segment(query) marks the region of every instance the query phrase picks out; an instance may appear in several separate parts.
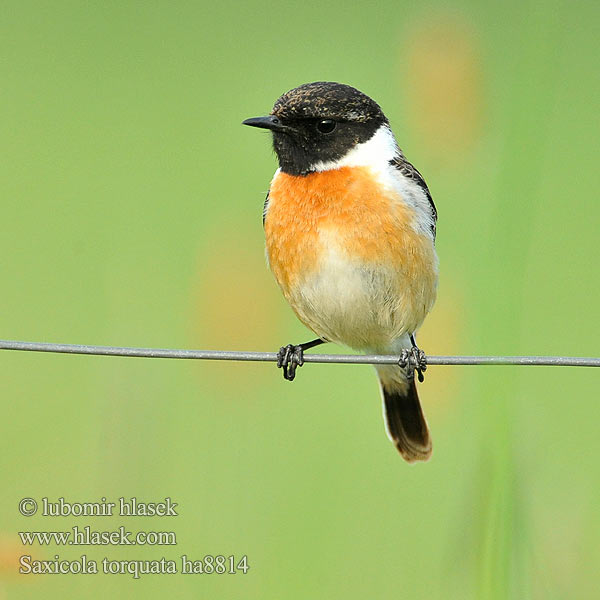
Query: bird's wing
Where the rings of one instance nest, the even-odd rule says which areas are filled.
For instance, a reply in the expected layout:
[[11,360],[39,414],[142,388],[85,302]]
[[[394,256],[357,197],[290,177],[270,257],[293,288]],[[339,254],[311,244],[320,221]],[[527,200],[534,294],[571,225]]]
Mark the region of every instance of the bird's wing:
[[263,207],[262,216],[263,228],[264,228],[267,210],[268,210],[269,200],[269,192],[267,192]]
[[432,220],[432,232],[435,241],[437,216],[437,211],[434,203],[426,183],[424,179],[417,169],[399,152],[389,163],[403,176],[410,180],[422,190],[428,200],[430,208]]

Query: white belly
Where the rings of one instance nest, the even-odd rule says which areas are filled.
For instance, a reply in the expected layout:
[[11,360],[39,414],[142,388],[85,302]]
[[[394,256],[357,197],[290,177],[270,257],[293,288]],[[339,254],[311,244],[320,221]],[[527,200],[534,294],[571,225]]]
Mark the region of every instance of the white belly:
[[331,247],[321,260],[320,268],[297,287],[292,294],[291,303],[301,320],[320,336],[327,340],[364,350],[388,350],[396,340],[408,331],[412,320],[412,309],[405,301],[400,274],[391,267],[374,263],[369,264],[350,259]]

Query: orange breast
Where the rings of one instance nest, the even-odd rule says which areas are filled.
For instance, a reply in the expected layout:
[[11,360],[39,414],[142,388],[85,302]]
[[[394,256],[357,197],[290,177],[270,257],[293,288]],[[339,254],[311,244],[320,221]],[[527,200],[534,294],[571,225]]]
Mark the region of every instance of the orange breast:
[[[394,192],[384,190],[366,167],[345,167],[340,169],[313,173],[306,176],[293,176],[280,172],[273,181],[270,189],[269,204],[265,225],[267,251],[271,268],[277,280],[285,293],[318,268],[320,257],[324,249],[318,235],[329,230],[335,232],[348,256],[363,262],[386,264],[400,270],[409,283],[425,283],[435,258],[431,240],[415,231],[412,226],[414,211]],[[435,274],[431,273],[431,285],[435,286]]]

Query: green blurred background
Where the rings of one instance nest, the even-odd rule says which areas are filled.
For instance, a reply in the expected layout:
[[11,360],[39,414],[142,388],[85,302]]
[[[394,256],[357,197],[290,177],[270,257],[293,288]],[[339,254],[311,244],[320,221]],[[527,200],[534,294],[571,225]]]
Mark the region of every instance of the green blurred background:
[[[311,338],[289,310],[265,266],[260,210],[276,163],[267,136],[239,125],[244,118],[267,113],[279,94],[306,81],[333,80],[352,84],[376,99],[389,117],[400,144],[428,181],[439,211],[437,247],[442,266],[438,301],[419,337],[429,354],[530,354],[599,355],[598,190],[598,4],[594,2],[466,1],[451,2],[218,2],[4,2],[0,24],[0,180],[2,184],[0,255],[0,337],[7,339],[138,346],[275,351],[281,344]],[[599,372],[576,368],[432,367],[420,392],[434,436],[434,455],[430,463],[408,466],[385,437],[376,378],[370,366],[306,365],[291,386],[272,365],[67,356],[3,351],[0,355],[0,598],[10,598],[423,598],[593,598],[600,584]],[[61,558],[136,559],[248,555],[248,575],[165,575],[25,576],[16,574],[20,554],[51,559],[57,552]],[[173,497],[181,516],[169,519],[89,519],[21,517],[16,505],[23,496],[84,502],[133,496],[148,502]],[[17,530],[68,530],[75,524],[101,529],[174,530],[177,547],[22,547]]]

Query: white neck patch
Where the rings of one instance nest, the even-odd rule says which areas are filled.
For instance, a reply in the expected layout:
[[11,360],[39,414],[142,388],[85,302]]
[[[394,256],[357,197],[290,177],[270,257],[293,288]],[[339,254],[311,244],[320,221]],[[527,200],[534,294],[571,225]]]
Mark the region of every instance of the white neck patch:
[[343,157],[336,161],[320,162],[312,166],[312,170],[319,171],[335,170],[345,167],[368,167],[384,187],[397,193],[400,199],[413,209],[415,215],[411,226],[419,233],[434,239],[433,229],[435,224],[429,200],[425,192],[415,181],[401,173],[391,162],[395,158],[402,155],[391,130],[388,125],[382,125],[369,140],[354,147]]
[[343,167],[370,167],[376,171],[380,171],[385,168],[398,152],[398,146],[391,130],[388,125],[382,125],[368,141],[357,145],[353,148],[343,157],[337,161],[319,162],[312,166],[312,169],[316,171],[324,171],[342,168]]

